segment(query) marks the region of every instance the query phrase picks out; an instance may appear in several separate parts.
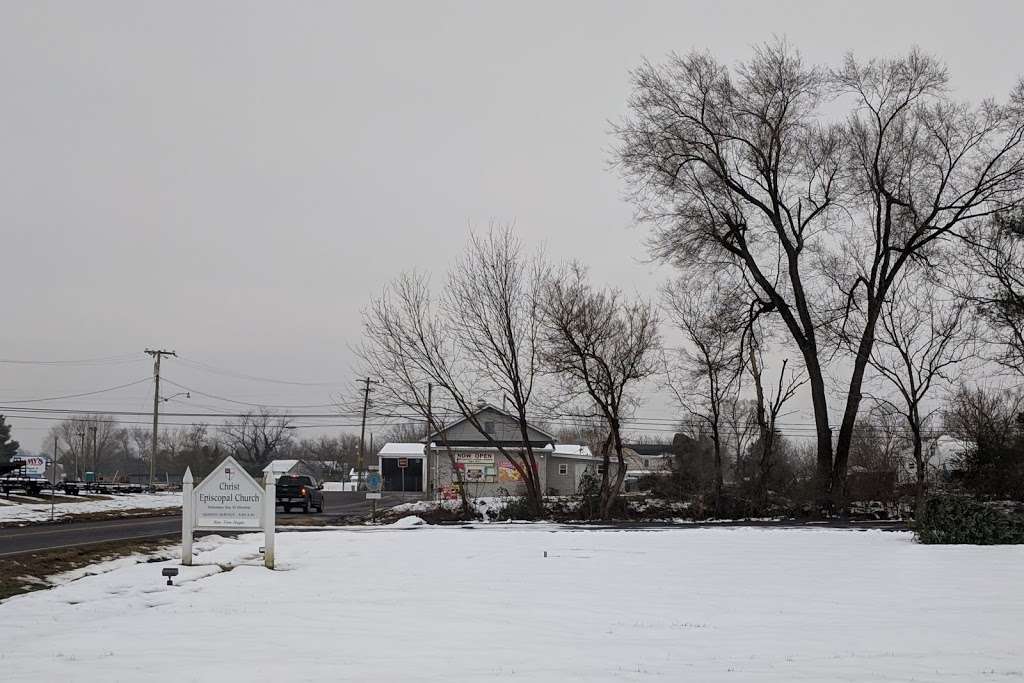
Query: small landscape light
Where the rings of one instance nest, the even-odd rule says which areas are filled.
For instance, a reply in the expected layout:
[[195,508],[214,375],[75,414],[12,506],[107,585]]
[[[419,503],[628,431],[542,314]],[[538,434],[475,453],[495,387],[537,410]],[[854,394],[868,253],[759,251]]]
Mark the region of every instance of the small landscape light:
[[167,585],[173,585],[171,578],[178,575],[178,568],[169,567],[162,570],[162,575],[167,578]]

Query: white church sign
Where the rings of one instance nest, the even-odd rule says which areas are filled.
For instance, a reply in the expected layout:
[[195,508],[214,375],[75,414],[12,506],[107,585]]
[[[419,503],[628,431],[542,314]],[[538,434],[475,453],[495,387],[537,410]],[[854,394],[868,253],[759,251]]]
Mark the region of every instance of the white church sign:
[[251,531],[263,529],[265,535],[265,565],[272,569],[274,565],[274,535],[276,503],[274,475],[270,472],[266,473],[263,487],[258,483],[232,458],[228,457],[219,465],[193,490],[193,479],[190,469],[186,470],[183,480],[182,565],[191,565],[193,532],[197,530],[210,531]]

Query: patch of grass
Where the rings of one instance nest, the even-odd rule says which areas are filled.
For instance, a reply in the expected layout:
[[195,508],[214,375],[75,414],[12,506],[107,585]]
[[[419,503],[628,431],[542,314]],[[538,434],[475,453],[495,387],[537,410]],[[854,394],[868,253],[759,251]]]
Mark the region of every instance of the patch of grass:
[[42,551],[0,559],[0,600],[31,591],[49,588],[52,584],[45,578],[89,565],[139,553],[154,553],[168,547],[167,540],[152,540],[150,541],[118,541],[85,546]]

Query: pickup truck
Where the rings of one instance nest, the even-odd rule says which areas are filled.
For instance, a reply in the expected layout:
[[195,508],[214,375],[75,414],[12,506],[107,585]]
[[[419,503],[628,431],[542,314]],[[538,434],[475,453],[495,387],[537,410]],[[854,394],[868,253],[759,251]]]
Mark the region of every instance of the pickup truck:
[[276,481],[276,504],[282,506],[285,513],[291,512],[294,507],[300,507],[304,513],[308,513],[312,507],[319,513],[323,513],[323,498],[322,485],[314,481],[312,477],[305,475],[282,475]]

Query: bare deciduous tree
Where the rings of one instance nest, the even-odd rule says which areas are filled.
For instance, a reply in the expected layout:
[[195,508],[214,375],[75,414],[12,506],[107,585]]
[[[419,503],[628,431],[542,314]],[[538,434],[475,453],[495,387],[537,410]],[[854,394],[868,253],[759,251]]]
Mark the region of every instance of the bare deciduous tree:
[[500,446],[479,424],[475,409],[461,392],[451,393],[451,397],[465,417],[491,444],[498,447],[515,468],[525,484],[528,503],[534,514],[540,515],[543,508],[539,469],[528,432],[528,417],[536,383],[541,372],[538,347],[541,323],[539,293],[546,274],[546,268],[542,254],[526,255],[519,239],[511,226],[493,227],[485,234],[471,234],[463,257],[450,272],[443,300],[443,307],[446,313],[446,332],[457,339],[465,362],[484,388],[503,397],[516,417],[522,441],[521,449],[511,451]]
[[[428,282],[425,277],[412,273],[399,276],[363,313],[363,342],[357,349],[365,375],[374,377],[378,383],[374,405],[387,410],[411,410],[428,424],[430,432],[440,434],[459,492],[463,515],[468,518],[472,513],[467,489],[453,451],[446,438],[447,417],[444,412],[435,408],[430,385],[435,384],[449,395],[463,395],[466,379],[457,368],[458,348],[445,334],[432,306]],[[434,482],[436,488],[441,482]]]
[[[118,427],[115,417],[105,414],[80,414],[63,421],[52,427],[44,441],[50,443],[57,437],[62,451],[61,460],[66,467],[74,468],[77,464],[78,471],[74,476],[79,477],[87,470],[102,471],[107,462],[103,460],[102,455],[110,452],[115,444]],[[95,428],[95,444],[93,437],[93,428]]]
[[[626,302],[621,293],[613,289],[598,291],[591,286],[582,265],[574,264],[548,278],[544,286],[541,309],[544,324],[541,355],[545,370],[557,376],[561,390],[561,404],[578,405],[581,399],[594,407],[594,416],[603,420],[607,434],[600,449],[604,466],[600,492],[600,515],[607,520],[620,493],[627,470],[623,452],[622,423],[640,401],[635,393],[636,385],[657,373],[656,354],[659,342],[657,313],[648,302]],[[611,478],[610,449],[616,455],[615,477]]]
[[755,421],[758,427],[758,435],[757,470],[758,474],[757,489],[761,506],[766,509],[769,501],[769,487],[772,474],[777,464],[780,438],[778,427],[778,420],[786,403],[795,395],[797,390],[806,382],[806,376],[802,372],[791,370],[787,376],[788,358],[782,361],[776,385],[769,391],[765,392],[764,379],[765,366],[764,347],[760,340],[757,321],[749,321],[747,332],[749,341],[747,367],[753,381],[756,397],[754,411]]
[[249,412],[220,427],[219,432],[224,445],[240,462],[247,469],[254,471],[261,469],[272,459],[275,452],[285,447],[291,440],[290,428],[292,422],[287,416],[275,415],[262,408],[255,412]]
[[909,274],[895,283],[882,307],[876,341],[868,363],[897,394],[896,400],[877,394],[870,395],[875,402],[884,405],[889,413],[901,416],[909,430],[915,468],[915,510],[923,503],[926,487],[926,472],[930,455],[925,448],[926,432],[935,427],[940,410],[938,402],[930,409],[926,400],[934,397],[935,391],[958,383],[957,366],[976,357],[977,328],[968,311],[968,302],[963,299],[944,300],[942,290],[922,276]]
[[666,363],[668,387],[679,405],[690,417],[706,426],[714,448],[714,493],[716,515],[721,513],[724,478],[724,455],[728,437],[723,428],[731,406],[739,399],[739,382],[743,367],[743,342],[748,310],[742,291],[737,284],[722,278],[716,277],[709,280],[680,280],[669,285],[663,290],[663,298],[673,321],[686,338],[687,346],[679,350],[677,357]]
[[1024,211],[1012,215],[995,217],[993,221],[979,228],[972,236],[972,247],[968,267],[980,272],[984,279],[983,290],[970,293],[968,298],[976,304],[993,333],[988,340],[999,349],[994,361],[1024,377]]
[[[1020,205],[1024,178],[1024,82],[1019,83],[1005,105],[988,100],[973,108],[949,96],[947,71],[939,61],[916,50],[901,58],[858,61],[849,55],[836,70],[807,65],[784,42],[757,48],[752,58],[731,70],[705,52],[672,57],[664,65],[643,64],[635,73],[628,115],[617,131],[621,143],[616,157],[632,188],[640,219],[654,224],[653,253],[691,272],[738,266],[756,289],[761,302],[778,316],[803,356],[814,410],[818,453],[818,485],[823,505],[840,505],[852,435],[862,395],[862,385],[883,303],[907,264],[927,261],[932,247],[958,235],[972,224]],[[834,324],[856,341],[839,438],[833,443],[825,375],[825,326]],[[848,109],[844,117],[830,120],[821,104],[830,97]]]

